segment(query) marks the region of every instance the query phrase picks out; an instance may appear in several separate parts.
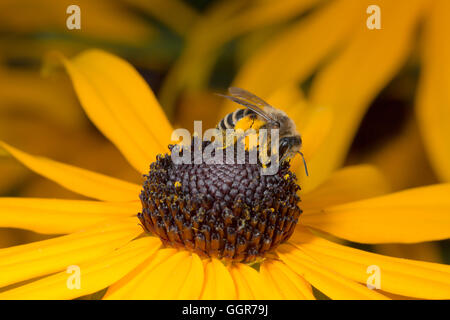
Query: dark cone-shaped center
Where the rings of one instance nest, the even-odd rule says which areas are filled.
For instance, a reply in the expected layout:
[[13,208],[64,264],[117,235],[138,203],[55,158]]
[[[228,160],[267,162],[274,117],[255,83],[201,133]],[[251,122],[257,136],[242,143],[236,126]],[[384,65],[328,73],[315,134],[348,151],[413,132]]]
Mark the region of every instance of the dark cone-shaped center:
[[298,206],[299,199],[297,192],[300,188],[296,183],[296,176],[289,171],[289,163],[283,163],[275,175],[261,175],[261,164],[220,164],[174,164],[170,155],[158,156],[156,162],[152,163],[140,196],[143,208],[138,216],[145,230],[160,237],[167,246],[182,247],[204,256],[210,256],[235,261],[250,262],[262,257],[291,236],[297,223],[301,210]]

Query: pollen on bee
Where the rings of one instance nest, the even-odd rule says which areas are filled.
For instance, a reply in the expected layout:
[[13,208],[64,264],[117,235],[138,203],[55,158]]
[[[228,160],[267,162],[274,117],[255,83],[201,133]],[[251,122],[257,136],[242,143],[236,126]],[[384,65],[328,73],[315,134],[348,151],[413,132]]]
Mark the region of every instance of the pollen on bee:
[[[252,150],[258,147],[258,129],[265,123],[258,120],[248,120],[247,118],[240,119],[234,129],[230,129],[231,132],[227,132],[226,142],[222,148],[225,149],[232,145],[236,144],[239,140],[239,143],[243,143],[246,151]],[[255,127],[250,125],[254,122],[259,122]]]
[[288,174],[284,175],[283,179],[284,178],[286,180],[288,180],[290,176],[291,175]]
[[177,189],[181,187],[182,184],[180,183],[182,182],[176,181],[174,183],[175,188],[177,188]]
[[253,129],[257,130],[263,126],[264,124],[265,126],[265,122],[261,120],[252,118],[252,117],[247,116],[242,118],[236,123],[234,128],[237,130],[240,129],[244,130]]

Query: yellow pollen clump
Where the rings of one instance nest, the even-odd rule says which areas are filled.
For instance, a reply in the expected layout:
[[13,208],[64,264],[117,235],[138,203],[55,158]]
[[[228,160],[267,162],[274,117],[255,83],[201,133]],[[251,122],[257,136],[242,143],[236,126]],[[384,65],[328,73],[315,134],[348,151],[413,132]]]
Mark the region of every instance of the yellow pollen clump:
[[238,121],[235,125],[235,129],[237,130],[240,129],[246,131],[244,130],[253,129],[257,130],[260,129],[264,124],[265,126],[266,122],[258,119],[253,119],[252,117],[248,116],[246,117],[244,117]]
[[[239,136],[244,135],[245,150],[250,150],[258,147],[258,130],[267,123],[267,122],[248,116],[241,119],[235,124],[234,129]],[[230,145],[236,143],[237,136],[233,135],[234,139],[226,138],[226,142],[224,145],[223,149],[227,148]],[[246,131],[248,130],[254,130],[252,131]]]
[[285,174],[283,178],[286,180],[290,179],[289,178],[289,174],[286,174],[286,176]]
[[182,182],[176,181],[174,184],[174,185],[176,188],[180,188],[182,184],[180,183]]

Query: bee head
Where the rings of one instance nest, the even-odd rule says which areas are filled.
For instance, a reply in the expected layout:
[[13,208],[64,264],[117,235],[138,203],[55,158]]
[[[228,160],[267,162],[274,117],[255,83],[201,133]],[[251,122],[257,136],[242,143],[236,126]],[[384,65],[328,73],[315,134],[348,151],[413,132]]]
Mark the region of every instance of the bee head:
[[285,137],[281,138],[279,144],[279,155],[281,159],[280,163],[281,162],[288,160],[294,157],[297,153],[301,155],[305,169],[305,172],[307,176],[309,175],[308,170],[305,159],[303,154],[300,150],[302,145],[302,140],[300,136],[298,135],[294,135],[296,136]]
[[279,155],[282,161],[292,158],[300,149],[302,144],[302,140],[300,136],[298,135],[294,135],[296,136],[287,136],[280,138],[279,145]]

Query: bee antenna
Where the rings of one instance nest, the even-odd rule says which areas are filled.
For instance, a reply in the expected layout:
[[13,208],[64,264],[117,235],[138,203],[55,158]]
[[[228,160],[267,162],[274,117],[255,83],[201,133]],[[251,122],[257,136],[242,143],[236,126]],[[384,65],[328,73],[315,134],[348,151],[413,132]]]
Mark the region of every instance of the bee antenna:
[[303,160],[305,170],[306,176],[309,176],[307,165],[304,157],[303,153],[299,151],[296,152],[299,153],[301,156]]

